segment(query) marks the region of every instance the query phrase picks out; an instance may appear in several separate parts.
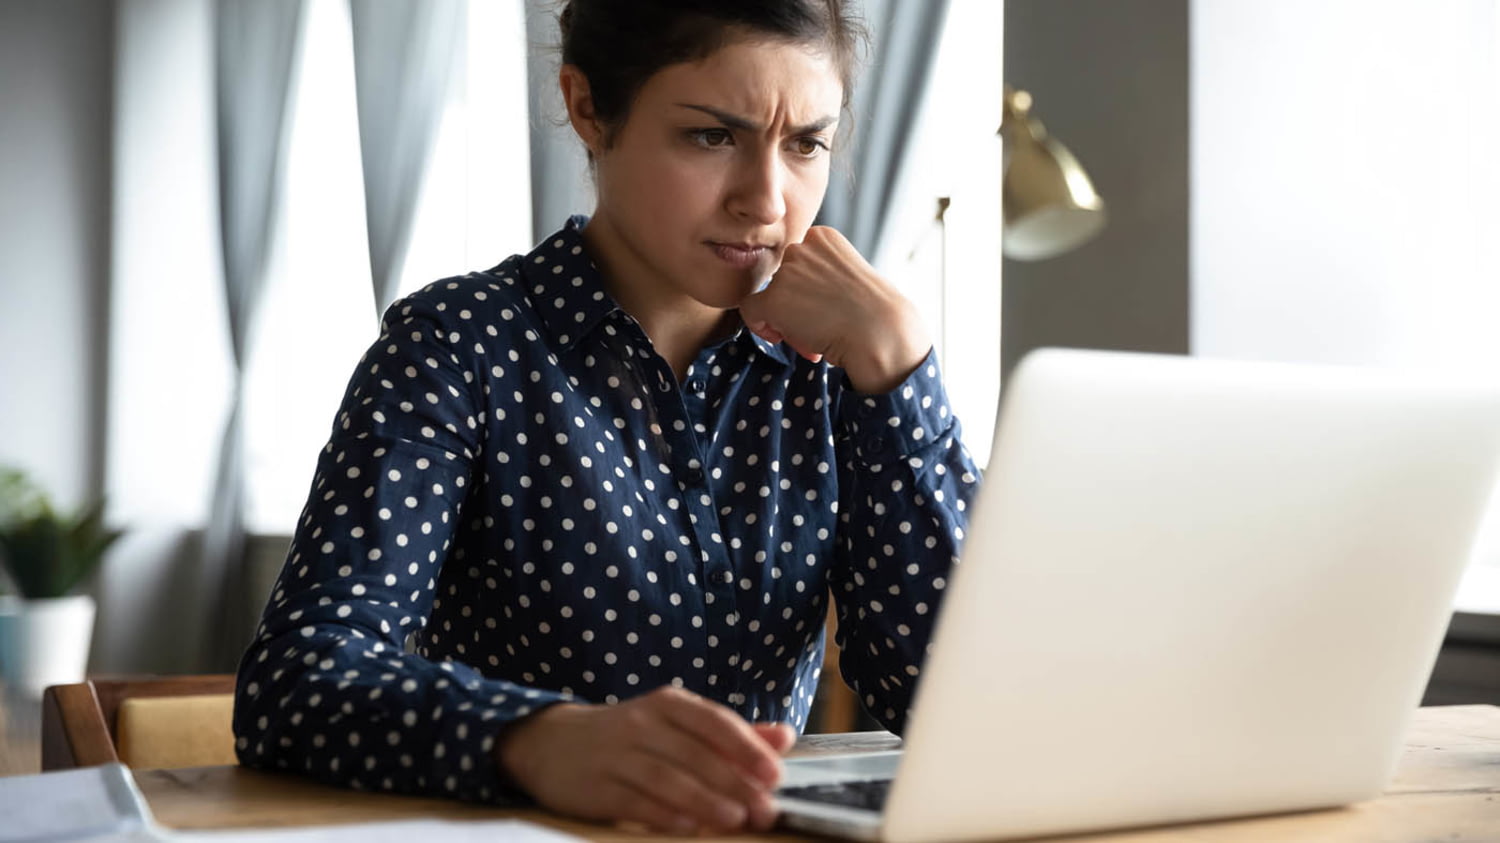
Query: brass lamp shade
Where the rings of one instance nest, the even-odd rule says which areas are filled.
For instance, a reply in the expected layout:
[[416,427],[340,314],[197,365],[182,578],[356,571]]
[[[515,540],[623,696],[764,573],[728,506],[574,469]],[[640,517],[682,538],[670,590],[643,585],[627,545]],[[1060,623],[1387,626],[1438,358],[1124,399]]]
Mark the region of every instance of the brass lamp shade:
[[1003,119],[1000,130],[1004,143],[1005,170],[1003,180],[1003,255],[1018,260],[1041,260],[1061,254],[1089,240],[1103,228],[1106,218],[1104,203],[1080,163],[1061,143],[1050,137],[1041,122],[1029,116],[1032,100],[1028,93],[1006,86]]

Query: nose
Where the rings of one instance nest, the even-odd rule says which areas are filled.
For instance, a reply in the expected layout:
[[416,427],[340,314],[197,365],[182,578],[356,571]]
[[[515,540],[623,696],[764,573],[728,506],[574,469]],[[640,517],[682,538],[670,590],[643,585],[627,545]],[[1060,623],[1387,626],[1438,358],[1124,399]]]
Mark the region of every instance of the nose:
[[775,150],[768,150],[756,155],[744,156],[738,169],[727,200],[727,208],[737,218],[760,225],[770,225],[780,221],[787,211],[784,193],[785,175],[780,156]]

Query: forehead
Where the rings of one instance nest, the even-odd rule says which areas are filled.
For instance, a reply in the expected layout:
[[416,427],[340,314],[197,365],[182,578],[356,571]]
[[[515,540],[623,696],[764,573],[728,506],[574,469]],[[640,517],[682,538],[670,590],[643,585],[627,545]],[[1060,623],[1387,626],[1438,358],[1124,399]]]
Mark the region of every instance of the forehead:
[[687,104],[711,106],[741,116],[772,122],[807,123],[827,116],[838,117],[844,92],[838,68],[828,53],[813,46],[771,41],[738,40],[730,43],[701,60],[667,66],[648,79],[638,95],[638,105],[655,109]]

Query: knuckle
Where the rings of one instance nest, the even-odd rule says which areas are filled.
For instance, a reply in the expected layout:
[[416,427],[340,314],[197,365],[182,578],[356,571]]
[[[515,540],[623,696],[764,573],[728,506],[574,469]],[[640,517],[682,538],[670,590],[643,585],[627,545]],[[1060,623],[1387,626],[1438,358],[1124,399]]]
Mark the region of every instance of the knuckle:
[[637,732],[647,728],[652,719],[647,709],[640,707],[633,706],[628,708],[622,708],[618,714],[621,724],[631,730]]

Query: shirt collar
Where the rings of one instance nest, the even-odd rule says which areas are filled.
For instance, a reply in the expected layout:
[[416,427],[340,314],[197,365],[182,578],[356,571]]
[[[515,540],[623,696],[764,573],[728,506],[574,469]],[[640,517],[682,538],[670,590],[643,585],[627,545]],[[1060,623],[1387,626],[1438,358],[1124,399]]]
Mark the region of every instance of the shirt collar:
[[606,316],[619,309],[618,303],[606,292],[601,274],[588,254],[581,232],[588,220],[588,216],[576,215],[569,218],[564,228],[546,238],[524,258],[521,268],[526,293],[530,296],[545,328],[559,347],[569,350],[584,336],[593,331]]
[[[546,329],[560,348],[569,350],[611,313],[621,309],[616,301],[606,292],[602,276],[589,255],[581,233],[589,218],[584,215],[573,215],[562,229],[545,239],[525,257],[521,269],[527,293],[531,298]],[[742,326],[734,340],[785,365],[790,362],[784,345],[770,343]]]

